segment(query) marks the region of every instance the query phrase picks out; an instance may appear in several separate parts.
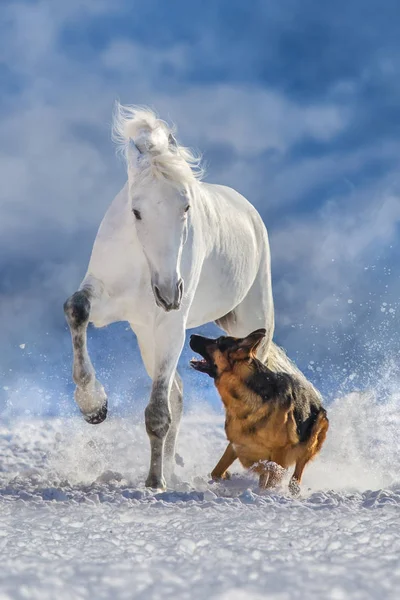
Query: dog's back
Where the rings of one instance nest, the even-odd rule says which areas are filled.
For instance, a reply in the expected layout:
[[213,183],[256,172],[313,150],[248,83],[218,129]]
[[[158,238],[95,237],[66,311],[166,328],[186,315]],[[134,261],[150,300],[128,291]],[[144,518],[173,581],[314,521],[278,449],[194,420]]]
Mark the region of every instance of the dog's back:
[[296,424],[298,437],[300,443],[306,442],[309,438],[318,416],[321,412],[326,417],[326,412],[322,405],[322,399],[319,393],[309,381],[303,376],[299,376],[282,372],[274,372],[258,360],[253,358],[253,371],[246,381],[246,385],[255,393],[259,396],[263,403],[267,403],[272,401],[282,403],[283,405],[292,404],[294,417]]

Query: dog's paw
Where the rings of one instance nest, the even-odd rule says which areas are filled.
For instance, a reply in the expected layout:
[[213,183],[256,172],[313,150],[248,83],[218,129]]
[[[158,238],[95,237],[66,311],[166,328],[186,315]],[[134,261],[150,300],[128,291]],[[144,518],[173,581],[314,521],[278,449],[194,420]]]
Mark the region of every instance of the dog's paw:
[[290,479],[289,486],[289,491],[292,496],[292,497],[297,498],[300,496],[301,489],[299,484],[297,480],[294,477]]
[[225,471],[223,474],[212,472],[211,475],[211,479],[214,481],[229,480],[231,479],[231,475],[229,471]]

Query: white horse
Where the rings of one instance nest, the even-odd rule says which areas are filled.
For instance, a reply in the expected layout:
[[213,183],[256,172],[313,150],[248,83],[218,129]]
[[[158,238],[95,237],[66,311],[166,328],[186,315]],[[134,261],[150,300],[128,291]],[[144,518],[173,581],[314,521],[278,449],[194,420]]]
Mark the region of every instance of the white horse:
[[270,368],[291,371],[294,367],[284,353],[272,342],[274,318],[268,235],[263,222],[255,208],[239,193],[228,187],[201,182],[202,171],[199,162],[192,152],[178,144],[171,129],[150,110],[117,105],[112,133],[126,155],[128,180],[109,208],[100,226],[93,248],[88,270],[78,290],[66,302],[64,307],[73,342],[73,377],[76,384],[75,399],[86,421],[93,424],[100,423],[107,417],[107,397],[89,358],[86,341],[88,322],[100,327],[118,321],[127,321],[136,335],[146,370],[152,380],[152,391],[145,413],[146,429],[150,439],[151,459],[146,486],[165,490],[166,481],[173,473],[176,439],[182,412],[182,382],[175,369],[185,341],[185,330],[214,320],[229,335],[244,336],[261,327],[267,331],[259,356]]

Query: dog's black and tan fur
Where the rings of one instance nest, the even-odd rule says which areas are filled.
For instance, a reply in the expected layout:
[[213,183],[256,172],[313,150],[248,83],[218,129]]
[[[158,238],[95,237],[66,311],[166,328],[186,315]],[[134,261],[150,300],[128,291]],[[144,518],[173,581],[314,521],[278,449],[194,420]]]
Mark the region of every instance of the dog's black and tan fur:
[[221,337],[215,340],[195,335],[191,336],[190,347],[204,358],[200,361],[192,360],[191,364],[195,369],[206,373],[212,377],[225,406],[226,414],[225,429],[229,444],[212,473],[214,479],[227,478],[230,466],[237,457],[245,468],[250,468],[260,475],[260,487],[269,488],[278,484],[285,469],[295,464],[295,469],[289,486],[293,493],[298,493],[303,471],[307,463],[320,451],[326,436],[329,424],[319,393],[301,374],[274,372],[256,358],[256,349],[266,333],[261,328],[245,338]]

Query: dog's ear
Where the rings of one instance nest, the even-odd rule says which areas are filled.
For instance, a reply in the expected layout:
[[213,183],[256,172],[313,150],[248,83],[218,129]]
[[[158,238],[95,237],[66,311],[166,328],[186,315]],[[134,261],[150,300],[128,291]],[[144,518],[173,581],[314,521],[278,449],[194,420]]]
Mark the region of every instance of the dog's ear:
[[257,349],[259,345],[264,338],[266,334],[266,328],[262,328],[254,331],[246,337],[241,339],[238,345],[238,349],[248,352],[248,354],[254,353]]

